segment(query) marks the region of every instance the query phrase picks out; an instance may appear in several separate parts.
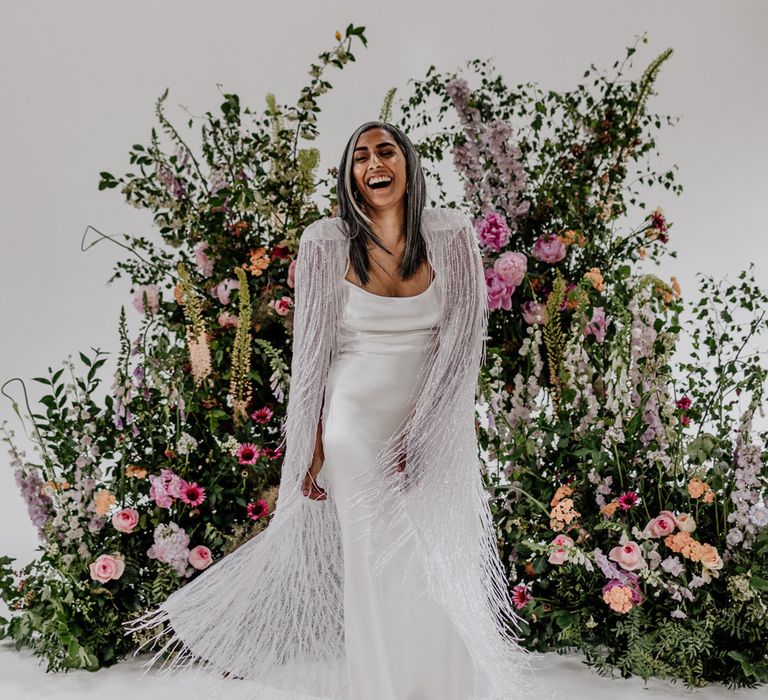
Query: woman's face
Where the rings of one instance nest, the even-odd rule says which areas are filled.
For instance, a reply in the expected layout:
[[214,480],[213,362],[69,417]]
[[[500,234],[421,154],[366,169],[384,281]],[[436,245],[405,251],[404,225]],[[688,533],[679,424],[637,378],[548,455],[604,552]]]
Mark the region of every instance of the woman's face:
[[[372,128],[361,134],[358,138],[353,157],[353,177],[358,190],[362,196],[362,201],[369,210],[385,209],[402,201],[405,195],[407,180],[406,161],[404,155],[388,131],[382,128]],[[378,175],[383,179],[380,185],[376,185]]]

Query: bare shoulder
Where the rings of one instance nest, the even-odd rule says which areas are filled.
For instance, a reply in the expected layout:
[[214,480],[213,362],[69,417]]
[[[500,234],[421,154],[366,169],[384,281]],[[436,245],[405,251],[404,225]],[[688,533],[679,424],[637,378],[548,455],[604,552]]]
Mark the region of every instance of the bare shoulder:
[[425,207],[422,212],[422,226],[432,232],[441,232],[439,231],[454,232],[472,226],[472,222],[469,215],[457,209],[448,207],[437,207],[431,208]]
[[301,240],[311,240],[315,241],[322,240],[343,240],[345,236],[342,219],[338,217],[326,217],[317,220],[308,225],[302,233]]

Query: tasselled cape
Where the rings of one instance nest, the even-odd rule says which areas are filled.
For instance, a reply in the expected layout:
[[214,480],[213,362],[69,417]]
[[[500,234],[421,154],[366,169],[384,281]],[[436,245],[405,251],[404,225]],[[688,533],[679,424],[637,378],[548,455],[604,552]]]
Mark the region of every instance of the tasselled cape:
[[[268,527],[169,596],[159,607],[125,624],[128,631],[157,651],[144,665],[147,670],[161,659],[160,676],[191,680],[190,689],[203,697],[350,699],[345,666],[343,597],[344,565],[341,535],[333,490],[321,470],[315,481],[327,491],[327,500],[312,500],[302,495],[302,481],[312,460],[329,369],[338,351],[344,290],[342,283],[348,266],[350,238],[341,218],[324,218],[309,225],[301,235],[296,263],[291,375],[286,418],[282,428],[284,452],[278,499]],[[488,304],[482,259],[471,218],[452,208],[425,208],[420,226],[442,305],[440,323],[426,354],[412,410],[362,476],[355,499],[367,499],[371,516],[365,524],[371,566],[377,575],[406,541],[426,574],[426,593],[443,606],[463,638],[473,662],[473,698],[486,700],[543,698],[531,661],[536,655],[519,646],[520,620],[510,599],[478,455],[475,405],[478,375],[485,355]],[[402,472],[395,469],[403,453],[406,465]]]

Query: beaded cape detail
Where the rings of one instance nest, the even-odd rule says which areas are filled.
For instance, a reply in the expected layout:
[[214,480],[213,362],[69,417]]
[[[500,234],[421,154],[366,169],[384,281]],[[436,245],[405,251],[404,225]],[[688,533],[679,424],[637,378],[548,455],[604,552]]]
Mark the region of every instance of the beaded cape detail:
[[[144,646],[160,647],[144,665],[147,670],[161,660],[160,675],[189,683],[193,697],[264,698],[349,700],[345,661],[343,594],[344,558],[333,490],[321,471],[315,479],[329,497],[315,502],[301,495],[302,481],[312,458],[328,372],[339,347],[339,330],[346,291],[343,284],[349,258],[349,238],[341,218],[324,218],[309,225],[301,236],[295,271],[295,297],[290,387],[281,445],[285,448],[276,507],[267,528],[179,589],[156,608],[124,624]],[[366,501],[370,517],[364,526],[372,570],[377,576],[406,541],[410,546],[409,566],[417,557],[425,573],[425,594],[443,606],[463,638],[473,664],[473,700],[518,700],[545,697],[531,662],[536,655],[519,646],[521,622],[513,607],[501,561],[477,446],[475,412],[478,373],[484,358],[489,308],[482,259],[471,219],[453,208],[425,208],[422,214],[421,228],[441,305],[441,318],[420,373],[413,408],[361,477],[354,502]],[[405,471],[395,469],[404,453]]]

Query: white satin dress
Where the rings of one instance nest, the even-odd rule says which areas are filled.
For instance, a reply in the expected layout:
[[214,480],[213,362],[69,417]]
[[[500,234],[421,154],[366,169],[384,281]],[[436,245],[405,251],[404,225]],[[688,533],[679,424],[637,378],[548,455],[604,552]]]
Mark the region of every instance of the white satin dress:
[[424,594],[423,569],[417,565],[408,567],[408,578],[403,578],[404,564],[413,550],[408,540],[380,576],[375,578],[365,555],[364,519],[359,522],[363,505],[351,506],[346,503],[357,487],[352,477],[373,463],[378,452],[413,406],[413,391],[431,339],[440,321],[441,309],[437,287],[433,280],[424,292],[410,297],[389,297],[371,293],[344,278],[344,298],[339,351],[328,373],[322,421],[322,435],[325,460],[323,467],[339,516],[344,556],[344,629],[350,697],[358,700],[468,700],[470,695],[471,662],[464,643],[444,608]]

